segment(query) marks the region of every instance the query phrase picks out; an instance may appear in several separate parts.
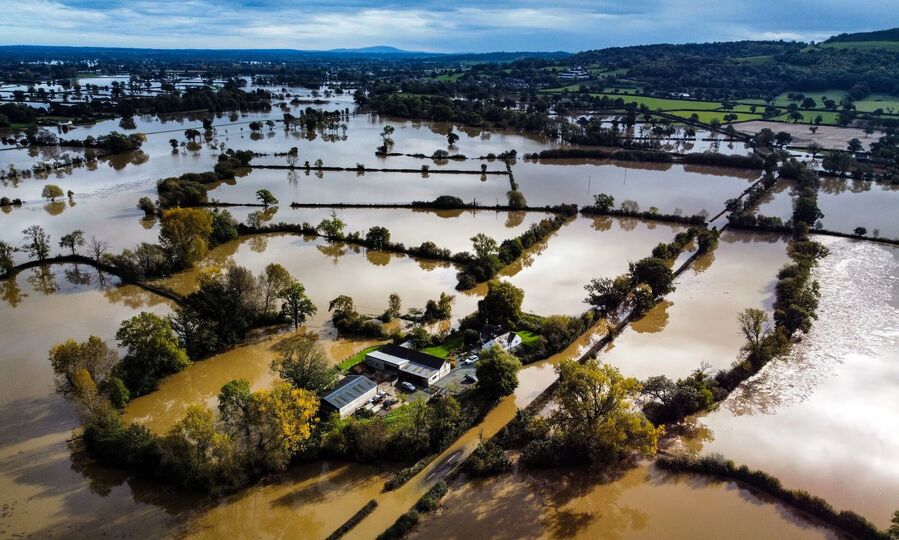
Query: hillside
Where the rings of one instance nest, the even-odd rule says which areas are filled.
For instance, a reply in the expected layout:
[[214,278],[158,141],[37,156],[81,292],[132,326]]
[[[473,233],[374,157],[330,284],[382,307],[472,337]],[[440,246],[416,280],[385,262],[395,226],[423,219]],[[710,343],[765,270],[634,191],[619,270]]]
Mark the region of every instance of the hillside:
[[899,27],[890,29],[869,32],[849,33],[839,34],[828,39],[823,43],[867,42],[899,42]]

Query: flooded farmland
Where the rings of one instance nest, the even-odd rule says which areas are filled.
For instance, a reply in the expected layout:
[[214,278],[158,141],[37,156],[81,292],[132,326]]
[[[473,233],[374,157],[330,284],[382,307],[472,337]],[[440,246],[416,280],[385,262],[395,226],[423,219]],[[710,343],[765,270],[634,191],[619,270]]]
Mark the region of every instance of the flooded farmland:
[[806,490],[824,498],[836,508],[854,510],[881,527],[888,525],[899,497],[899,418],[896,414],[896,386],[899,381],[899,248],[835,238],[821,238],[830,251],[814,273],[821,287],[819,318],[810,331],[788,356],[771,361],[761,372],[738,388],[716,411],[696,420],[701,436],[688,444],[703,453],[720,453],[737,462],[763,470],[779,478],[785,487]]
[[519,162],[513,169],[516,182],[531,205],[574,203],[580,205],[592,204],[594,195],[602,193],[614,196],[616,205],[625,200],[636,200],[643,211],[655,206],[661,213],[676,213],[679,209],[685,216],[705,212],[715,216],[723,207],[723,202],[738,195],[761,176],[757,171],[660,163],[613,162],[598,160],[552,160],[538,163],[525,161]]
[[114,334],[119,322],[143,310],[163,314],[170,311],[169,304],[133,286],[117,287],[115,277],[100,277],[92,268],[69,265],[56,265],[24,271],[15,278],[1,282],[3,299],[0,305],[3,352],[0,363],[4,376],[0,382],[0,536],[7,538],[31,535],[37,537],[71,537],[89,534],[121,534],[128,531],[155,530],[165,526],[171,520],[165,507],[177,503],[178,497],[162,486],[127,481],[127,475],[95,466],[73,451],[71,431],[80,425],[79,415],[64,399],[56,394],[47,355],[50,347],[69,338],[84,340],[94,334],[114,346]]
[[771,311],[777,272],[787,261],[785,238],[775,234],[728,231],[722,233],[717,250],[699,258],[675,283],[676,289],[639,320],[633,322],[601,355],[602,360],[619,368],[624,374],[640,378],[663,374],[673,378],[684,377],[705,363],[714,371],[729,367],[737,358],[745,339],[740,331],[737,315],[745,309],[752,307]]
[[528,312],[544,315],[559,314],[578,315],[589,307],[583,301],[586,296],[584,288],[593,278],[614,277],[626,272],[629,263],[647,256],[659,242],[671,242],[676,234],[686,230],[685,226],[627,218],[603,217],[579,217],[568,223],[546,241],[538,245],[519,261],[502,270],[499,275],[525,291],[523,309]]
[[458,486],[454,485],[443,500],[443,507],[436,515],[428,515],[411,536],[416,539],[434,538],[465,539],[566,538],[589,539],[664,538],[673,539],[708,538],[793,538],[811,539],[837,538],[833,533],[769,499],[759,497],[729,482],[716,482],[694,477],[667,474],[647,465],[642,465],[608,481],[583,470],[565,470],[511,474],[484,480],[472,480]]
[[[52,255],[65,253],[58,240],[75,229],[109,243],[110,254],[158,239],[159,225],[135,206],[141,196],[155,198],[158,179],[211,170],[225,148],[254,151],[253,167],[209,187],[209,201],[255,204],[257,190],[268,189],[280,200],[277,208],[229,207],[238,222],[317,224],[332,213],[327,208],[290,208],[290,203],[402,204],[449,194],[482,205],[505,205],[512,183],[504,161],[487,155],[515,149],[519,158],[509,160],[513,179],[529,205],[588,204],[601,192],[665,213],[715,214],[759,178],[758,170],[602,160],[524,160],[523,154],[571,145],[506,129],[493,130],[353,113],[312,131],[275,124],[288,111],[299,115],[314,96],[302,88],[303,102],[261,113],[215,114],[210,135],[189,146],[186,129],[202,130],[202,118],[135,116],[133,128],[114,120],[57,130],[65,138],[97,137],[113,131],[148,134],[141,150],[29,178],[0,181],[0,196],[22,198],[25,205],[0,211],[0,241],[21,248],[23,228],[39,224],[50,235]],[[112,344],[119,322],[142,311],[169,314],[172,303],[84,266],[58,265],[29,269],[0,284],[0,365],[6,375],[0,390],[0,537],[325,538],[373,498],[380,506],[346,537],[372,539],[412,506],[452,464],[458,464],[554,382],[556,360],[578,357],[608,332],[602,320],[560,354],[523,368],[516,389],[400,489],[383,493],[384,482],[405,463],[379,466],[323,460],[300,464],[229,496],[205,498],[97,466],[80,451],[78,411],[55,393],[46,350],[60,340],[98,335]],[[832,253],[818,271],[823,293],[820,319],[788,358],[776,360],[711,413],[696,420],[698,436],[683,443],[698,452],[717,453],[780,477],[786,486],[804,489],[886,526],[899,497],[895,405],[899,255],[893,247],[826,239]],[[835,538],[833,533],[782,505],[730,483],[663,473],[647,462],[614,478],[600,478],[592,471],[521,472],[490,480],[454,484],[439,511],[414,531],[414,538],[694,538],[698,537]],[[726,231],[714,253],[701,257],[676,281],[677,290],[620,335],[599,357],[629,375],[682,377],[703,364],[722,369],[737,359],[743,342],[736,315],[748,306],[771,310],[777,271],[786,261],[787,239],[778,235]],[[438,326],[444,331],[475,310],[487,286],[457,293],[455,265],[298,235],[268,234],[243,237],[215,248],[193,269],[157,281],[183,295],[195,291],[202,273],[240,264],[258,275],[269,263],[281,263],[303,286],[318,310],[297,332],[318,339],[332,365],[384,340],[341,338],[332,324],[327,304],[338,295],[351,295],[359,312],[377,316],[386,310],[390,293],[400,294],[403,312],[447,293],[455,295],[452,317]],[[575,217],[497,275],[524,290],[524,312],[542,315],[584,313],[584,286],[593,278],[615,276],[687,227],[662,222],[610,217]],[[215,407],[222,384],[245,378],[256,391],[272,386],[273,346],[296,332],[256,331],[251,340],[163,379],[157,390],[131,401],[122,416],[164,435],[193,403]],[[412,247],[428,241],[454,252],[472,251],[471,237],[481,232],[499,242],[520,235],[548,214],[543,211],[356,209],[336,209],[348,233],[386,226],[393,240]],[[897,190],[876,184],[825,178],[819,196],[824,228],[848,232],[859,225],[886,237],[899,237],[893,210]],[[0,171],[83,154],[81,149],[56,147],[12,148],[0,151]],[[758,213],[790,218],[793,184],[780,180]],[[349,91],[314,104],[326,110],[355,108]],[[321,171],[303,165],[319,160],[325,167],[407,169],[412,172]],[[666,147],[690,152],[720,147],[704,135],[695,141]],[[41,190],[51,182],[74,196],[46,202]],[[388,126],[393,127],[391,156],[376,156]],[[15,264],[30,260],[23,249],[11,253]],[[722,152],[744,154],[748,149],[738,142]],[[466,157],[433,160],[435,150]]]

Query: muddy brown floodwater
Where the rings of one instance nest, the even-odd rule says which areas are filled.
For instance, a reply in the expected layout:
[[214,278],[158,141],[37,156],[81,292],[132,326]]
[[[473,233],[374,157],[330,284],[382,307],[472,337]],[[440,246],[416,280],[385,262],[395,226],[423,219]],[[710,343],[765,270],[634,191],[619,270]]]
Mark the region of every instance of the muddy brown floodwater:
[[114,346],[114,334],[120,322],[141,310],[164,314],[170,311],[169,303],[134,287],[116,287],[116,278],[106,276],[103,282],[94,270],[85,266],[56,265],[24,271],[13,279],[0,282],[3,298],[0,304],[0,339],[3,351],[0,355],[0,484],[0,537],[10,538],[28,535],[42,538],[111,535],[133,535],[166,527],[171,518],[166,509],[181,504],[179,497],[160,486],[131,482],[123,475],[91,465],[70,450],[68,441],[81,422],[72,407],[54,392],[52,372],[47,357],[49,347],[70,338],[82,341],[95,334]]
[[415,539],[444,538],[448,540],[542,538],[610,539],[779,538],[814,539],[837,537],[833,533],[812,523],[783,506],[738,487],[732,482],[721,483],[691,476],[667,474],[650,465],[641,465],[614,479],[604,479],[595,473],[582,469],[527,472],[510,474],[490,479],[455,483],[442,502],[443,507],[435,514],[428,514],[410,537]]
[[589,307],[583,301],[586,296],[584,288],[593,278],[615,277],[628,271],[628,262],[647,257],[658,243],[672,241],[677,233],[687,230],[685,226],[627,218],[616,218],[605,216],[593,218],[580,217],[569,222],[545,241],[533,247],[518,261],[503,269],[499,275],[525,291],[523,311],[544,315],[560,314],[578,315]]
[[705,454],[718,452],[738,463],[761,469],[779,478],[786,488],[805,490],[830,502],[835,508],[853,510],[883,528],[888,526],[893,512],[899,508],[899,416],[897,412],[897,385],[899,381],[899,247],[834,238],[817,238],[831,250],[813,273],[822,288],[818,317],[811,330],[786,357],[773,360],[761,372],[738,388],[716,411],[696,420],[699,434],[686,445]]
[[706,210],[712,216],[719,211],[727,199],[737,196],[761,176],[758,172],[737,169],[654,163],[613,162],[602,160],[552,160],[538,163],[521,161],[512,169],[519,188],[531,205],[573,203],[581,206],[592,204],[594,195],[602,193],[614,196],[616,206],[628,199],[638,202],[643,211],[655,205],[662,213],[675,213],[679,208],[686,216]]
[[744,339],[739,329],[738,314],[749,307],[771,310],[777,271],[787,262],[785,239],[779,235],[741,232],[726,230],[721,236],[717,249],[695,261],[691,267],[676,280],[675,289],[641,319],[636,321],[615,340],[601,355],[602,360],[618,367],[624,374],[641,378],[663,374],[673,378],[684,377],[706,362],[715,370],[729,367],[737,358]]

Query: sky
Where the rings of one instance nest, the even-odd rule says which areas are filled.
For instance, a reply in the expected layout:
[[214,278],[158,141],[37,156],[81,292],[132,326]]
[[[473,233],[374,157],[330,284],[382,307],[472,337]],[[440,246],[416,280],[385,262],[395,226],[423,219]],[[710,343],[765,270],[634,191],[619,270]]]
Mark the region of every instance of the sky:
[[489,3],[464,0],[373,1],[369,0],[5,0],[0,19],[0,44],[59,45],[169,48],[286,48],[316,50],[387,45],[409,50],[440,52],[532,51],[571,51],[655,43],[679,43],[752,39],[820,40],[837,33],[875,30],[899,26],[899,0],[719,0],[515,0]]

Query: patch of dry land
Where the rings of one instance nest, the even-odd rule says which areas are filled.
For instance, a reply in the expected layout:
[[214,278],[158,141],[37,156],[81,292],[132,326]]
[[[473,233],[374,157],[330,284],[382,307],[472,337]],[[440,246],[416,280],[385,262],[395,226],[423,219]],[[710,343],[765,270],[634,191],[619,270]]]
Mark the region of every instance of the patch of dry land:
[[808,124],[791,124],[778,122],[760,121],[750,121],[735,125],[736,128],[745,133],[756,133],[767,127],[775,132],[782,131],[790,133],[793,137],[792,146],[804,146],[814,141],[826,149],[834,149],[845,150],[850,139],[858,137],[867,147],[868,140],[875,141],[883,135],[879,130],[870,135],[866,135],[863,129],[857,128],[820,125],[815,133],[810,133]]

